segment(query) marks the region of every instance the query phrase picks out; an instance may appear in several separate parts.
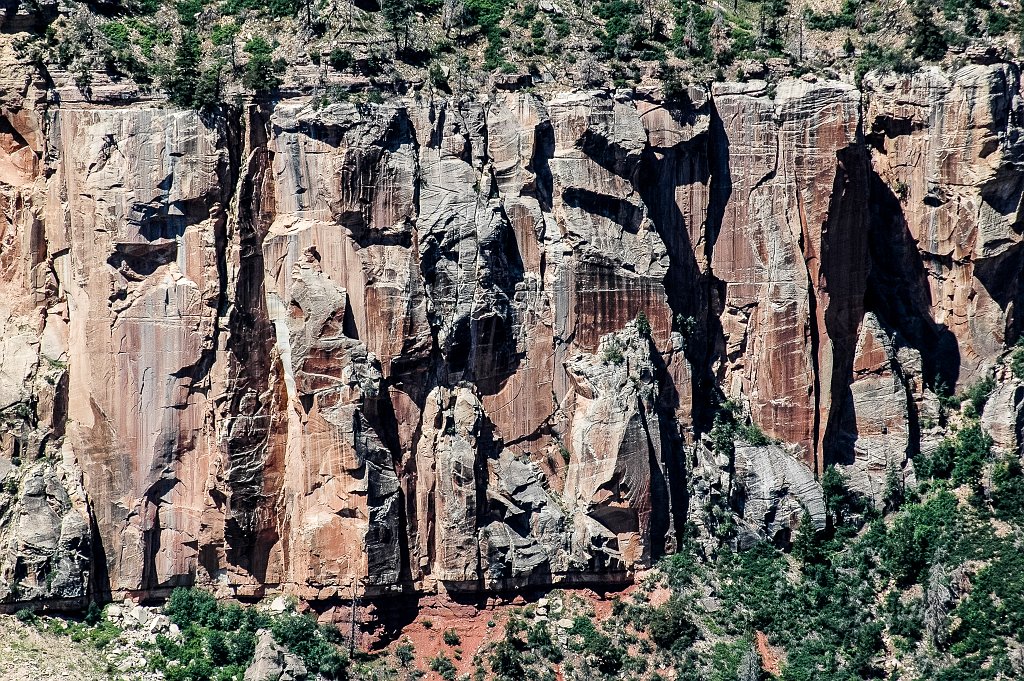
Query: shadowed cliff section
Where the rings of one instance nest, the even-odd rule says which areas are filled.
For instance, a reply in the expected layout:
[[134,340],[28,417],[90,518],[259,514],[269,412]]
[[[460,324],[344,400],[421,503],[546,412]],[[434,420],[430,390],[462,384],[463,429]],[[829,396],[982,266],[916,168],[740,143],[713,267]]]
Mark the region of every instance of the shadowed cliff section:
[[230,354],[230,400],[222,407],[227,423],[227,467],[222,473],[225,489],[214,488],[210,493],[215,505],[223,509],[226,517],[223,544],[215,542],[203,547],[199,555],[204,568],[213,574],[225,568],[221,561],[223,556],[249,573],[259,582],[266,580],[270,547],[278,538],[277,528],[268,525],[259,508],[266,508],[268,495],[274,495],[275,479],[280,476],[280,456],[272,445],[274,396],[269,384],[273,373],[269,348],[274,333],[266,311],[262,243],[274,213],[267,214],[267,205],[272,206],[272,198],[266,195],[266,178],[269,171],[269,160],[265,152],[268,113],[254,106],[247,112],[242,127],[246,134],[232,145],[243,164],[236,191],[232,228],[238,241],[238,250],[231,265],[238,268],[230,303],[226,349]]

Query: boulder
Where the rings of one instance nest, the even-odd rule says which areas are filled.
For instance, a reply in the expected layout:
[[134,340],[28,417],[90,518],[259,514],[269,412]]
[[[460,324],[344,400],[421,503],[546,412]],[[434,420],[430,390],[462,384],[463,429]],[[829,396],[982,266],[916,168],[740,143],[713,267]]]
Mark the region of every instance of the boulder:
[[305,681],[308,677],[307,669],[300,658],[281,647],[274,639],[272,633],[266,630],[260,630],[257,634],[257,642],[253,660],[245,671],[244,681]]

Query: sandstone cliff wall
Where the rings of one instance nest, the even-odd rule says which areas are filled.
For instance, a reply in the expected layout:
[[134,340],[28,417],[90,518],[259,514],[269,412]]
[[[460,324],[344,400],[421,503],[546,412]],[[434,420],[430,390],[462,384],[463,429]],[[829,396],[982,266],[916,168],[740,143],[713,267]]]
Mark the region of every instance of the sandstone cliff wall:
[[[1020,334],[1022,100],[1018,66],[999,63],[865,80],[863,91],[841,82],[727,83],[665,103],[654,92],[494,93],[455,101],[403,98],[363,105],[292,98],[200,115],[149,102],[60,101],[23,66],[4,70],[0,92],[0,601],[74,602],[90,593],[158,593],[177,584],[208,583],[224,594],[256,596],[277,587],[311,600],[417,591],[497,590],[528,584],[622,582],[669,550],[692,527],[708,532],[708,509],[719,501],[740,512],[743,534],[784,542],[806,509],[819,524],[825,515],[817,478],[828,463],[842,466],[855,489],[878,500],[890,470],[906,475],[939,383],[963,387],[987,373]],[[716,403],[734,399],[775,444],[716,452],[707,441]],[[985,414],[1007,449],[1017,447],[1017,416]],[[1006,374],[994,403],[1017,414],[1019,386]]]

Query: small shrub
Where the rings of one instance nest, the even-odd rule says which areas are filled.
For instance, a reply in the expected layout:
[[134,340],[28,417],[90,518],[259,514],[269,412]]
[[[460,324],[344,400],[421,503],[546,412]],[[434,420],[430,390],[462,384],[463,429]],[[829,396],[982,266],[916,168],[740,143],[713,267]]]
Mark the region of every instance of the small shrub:
[[429,665],[431,670],[435,671],[446,681],[455,681],[457,674],[457,669],[453,661],[442,651],[435,657],[429,660]]
[[538,622],[527,631],[527,645],[529,649],[539,654],[549,660],[556,663],[560,662],[563,658],[562,650],[554,642],[546,625],[542,622]]
[[15,614],[16,619],[23,623],[30,624],[35,623],[38,618],[34,611],[24,608],[17,611]]
[[214,27],[211,34],[211,41],[216,46],[222,46],[231,44],[240,31],[241,27],[238,23],[234,22],[223,24],[219,24]]
[[94,626],[89,626],[85,624],[73,624],[64,629],[74,643],[87,643],[97,649],[103,649],[122,633],[116,625],[108,621],[102,620]]
[[510,640],[506,638],[495,645],[489,658],[490,667],[496,678],[501,681],[517,681],[525,678],[525,657],[522,649],[522,643],[517,640]]
[[395,647],[395,655],[398,660],[400,665],[404,668],[409,666],[415,658],[415,649],[411,641],[407,639],[402,639],[404,640]]
[[353,54],[348,50],[339,47],[335,47],[330,52],[328,58],[328,64],[337,71],[347,71],[354,65],[354,59]]
[[623,353],[622,348],[617,339],[612,337],[605,345],[602,355],[602,361],[607,364],[613,364],[618,365],[623,363],[625,358]]
[[115,21],[111,21],[101,25],[100,29],[106,38],[111,48],[118,51],[130,49],[130,34],[128,26],[123,22]]
[[192,589],[180,587],[173,590],[170,598],[164,606],[164,612],[173,622],[183,629],[194,625],[203,626],[215,626],[219,618],[218,603],[213,595],[200,589]]
[[648,631],[653,642],[662,649],[683,650],[687,649],[696,641],[699,631],[688,615],[683,601],[678,598],[671,598],[668,602],[654,609],[649,618]]
[[1024,380],[1024,346],[1021,341],[1017,344],[1010,357],[1010,368],[1013,375],[1020,380]]
[[317,673],[329,679],[343,679],[348,663],[348,655],[340,651],[329,642],[333,635],[325,632],[326,627],[321,627],[312,616],[305,614],[293,614],[277,618],[271,625],[271,630],[276,640],[301,658],[310,672]]
[[963,393],[962,398],[970,403],[977,414],[981,414],[988,399],[995,387],[995,379],[991,376],[987,376],[968,388]]
[[644,338],[651,339],[652,335],[652,329],[648,318],[644,311],[640,310],[637,314],[635,322],[638,333]]
[[103,609],[95,602],[91,602],[88,607],[84,616],[84,622],[90,626],[96,626],[103,618]]
[[433,63],[430,67],[428,73],[429,81],[434,88],[440,91],[447,92],[450,90],[448,78],[439,64]]
[[898,510],[905,500],[905,484],[902,475],[895,465],[891,465],[887,471],[885,486],[883,495],[886,511],[894,511]]
[[1024,472],[1019,458],[1014,454],[1009,454],[994,467],[992,478],[993,488],[992,501],[997,517],[1019,523],[1024,523]]
[[443,640],[446,645],[451,646],[457,646],[461,644],[461,639],[457,631],[453,629],[446,629],[443,634]]
[[877,71],[881,73],[911,73],[917,70],[917,63],[902,51],[897,49],[882,47],[870,41],[864,47],[855,66],[855,81],[858,87],[862,85],[863,77],[870,71]]
[[754,446],[765,446],[773,443],[773,440],[767,436],[757,424],[752,422],[736,424],[736,433],[737,437]]
[[989,11],[987,19],[988,31],[991,36],[1000,36],[1007,32],[1012,26],[1012,21],[1008,15],[997,10]]
[[915,461],[915,467],[922,478],[943,479],[951,479],[954,484],[975,484],[979,481],[984,464],[989,458],[993,442],[991,437],[986,434],[977,422],[971,422],[951,436],[944,439],[930,456],[921,454]]
[[912,6],[912,10],[915,20],[911,33],[909,44],[914,56],[930,61],[938,61],[944,57],[948,49],[948,43],[946,37],[935,20],[933,6],[929,0],[916,0]]
[[831,32],[839,29],[856,27],[856,13],[858,6],[857,0],[844,0],[843,7],[839,13],[818,13],[809,9],[805,9],[805,20],[808,28]]

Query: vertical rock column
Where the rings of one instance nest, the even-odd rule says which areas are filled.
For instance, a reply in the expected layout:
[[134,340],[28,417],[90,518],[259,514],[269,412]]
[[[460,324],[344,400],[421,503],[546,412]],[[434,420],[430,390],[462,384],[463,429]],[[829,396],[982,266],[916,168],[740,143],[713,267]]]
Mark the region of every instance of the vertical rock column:
[[762,83],[716,85],[714,99],[728,145],[729,198],[724,208],[721,231],[714,239],[712,261],[713,274],[724,286],[722,325],[724,336],[719,374],[724,393],[747,402],[752,419],[771,436],[801,445],[808,467],[822,467],[822,449],[835,395],[846,387],[854,350],[869,266],[867,254],[866,159],[858,148],[859,93],[849,85],[786,80],[770,100]]

